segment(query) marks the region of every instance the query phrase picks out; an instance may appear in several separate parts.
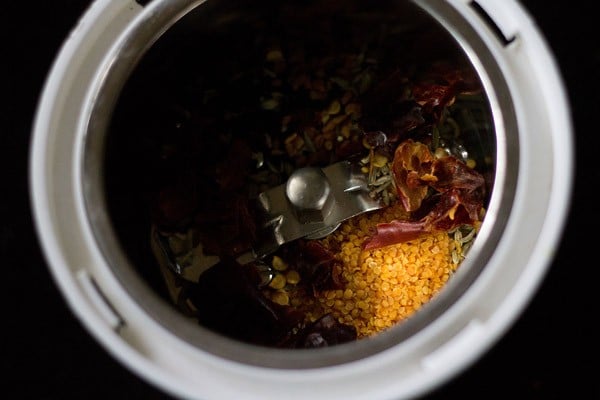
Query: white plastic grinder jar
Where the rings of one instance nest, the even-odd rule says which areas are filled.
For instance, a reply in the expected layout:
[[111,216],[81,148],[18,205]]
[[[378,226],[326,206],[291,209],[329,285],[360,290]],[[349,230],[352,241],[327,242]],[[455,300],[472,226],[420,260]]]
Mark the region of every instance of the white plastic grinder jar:
[[[569,103],[554,59],[532,19],[515,0],[280,1],[158,0],[94,0],[62,47],[49,74],[37,110],[31,148],[30,190],[35,223],[53,277],[75,314],[99,343],[118,361],[151,384],[177,397],[200,399],[398,399],[420,396],[448,381],[481,357],[510,327],[534,294],[551,262],[564,227],[572,187],[573,149]],[[404,221],[380,225],[367,243],[382,253],[391,240],[407,242],[447,226],[453,243],[442,286],[420,287],[418,297],[436,292],[418,304],[392,297],[408,287],[398,278],[375,286],[387,265],[374,263],[355,280],[340,265],[351,262],[351,250],[341,259],[352,226],[364,228],[370,222],[350,223],[397,203],[414,212]],[[302,335],[304,323],[265,345],[272,331],[261,329],[261,319],[281,321],[300,310],[318,322],[317,309],[335,316]],[[217,265],[251,266],[260,280],[250,289],[236,281],[222,287],[215,284]],[[255,200],[251,223],[233,224],[231,215],[239,216],[235,194],[243,191]],[[292,255],[311,259],[331,269],[292,269]],[[236,234],[256,223],[261,228],[242,252]],[[409,313],[388,326],[377,310]],[[429,270],[411,281],[435,283],[430,261],[422,263]],[[378,289],[390,292],[376,302],[360,296]],[[469,223],[467,233],[456,228],[460,221]],[[243,311],[231,312],[229,298]],[[420,203],[433,205],[419,215]]]

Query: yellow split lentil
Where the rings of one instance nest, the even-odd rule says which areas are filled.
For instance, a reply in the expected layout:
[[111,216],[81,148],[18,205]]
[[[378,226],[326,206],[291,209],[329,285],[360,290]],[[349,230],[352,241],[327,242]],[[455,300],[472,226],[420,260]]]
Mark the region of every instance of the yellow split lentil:
[[309,320],[315,320],[326,313],[330,313],[341,323],[352,325],[357,329],[358,338],[366,337],[382,331],[407,318],[433,297],[444,285],[459,264],[453,261],[453,254],[461,254],[460,243],[452,239],[447,232],[427,234],[416,240],[367,251],[363,249],[363,241],[371,234],[377,223],[397,219],[405,219],[407,215],[400,205],[389,207],[381,211],[362,215],[347,221],[333,234],[321,241],[329,249],[340,249],[336,256],[342,265],[343,277],[346,282],[344,289],[323,291],[317,294],[312,308],[308,313]]

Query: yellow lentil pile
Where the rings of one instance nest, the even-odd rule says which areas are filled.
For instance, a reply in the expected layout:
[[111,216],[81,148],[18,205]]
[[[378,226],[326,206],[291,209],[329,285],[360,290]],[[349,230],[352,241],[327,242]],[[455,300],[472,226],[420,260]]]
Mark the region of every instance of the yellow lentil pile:
[[458,263],[454,262],[452,254],[460,253],[460,243],[452,239],[446,231],[427,235],[415,240],[368,251],[362,250],[362,244],[377,223],[406,218],[406,212],[399,206],[392,206],[376,213],[365,214],[345,222],[336,232],[322,241],[326,247],[341,249],[337,255],[343,266],[343,276],[347,282],[343,290],[329,290],[318,293],[313,310],[308,314],[311,321],[329,312],[342,323],[349,324],[356,327],[359,338],[375,334],[407,318],[428,301],[443,287],[452,272],[456,270]]

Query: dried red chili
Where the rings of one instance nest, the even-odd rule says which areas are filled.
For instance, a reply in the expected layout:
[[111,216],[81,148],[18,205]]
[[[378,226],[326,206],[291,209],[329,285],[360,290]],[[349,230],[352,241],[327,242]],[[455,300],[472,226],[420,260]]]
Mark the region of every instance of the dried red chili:
[[[429,197],[427,208],[429,212],[417,221],[394,221],[378,224],[376,233],[364,243],[365,249],[371,249],[411,240],[431,231],[448,231],[462,225],[474,225],[480,220],[483,203],[485,181],[483,176],[451,155],[435,160],[427,146],[409,139],[398,146],[393,162],[393,174],[401,201],[407,211],[415,211],[419,210],[425,197]],[[438,192],[434,195],[428,194],[432,188]]]

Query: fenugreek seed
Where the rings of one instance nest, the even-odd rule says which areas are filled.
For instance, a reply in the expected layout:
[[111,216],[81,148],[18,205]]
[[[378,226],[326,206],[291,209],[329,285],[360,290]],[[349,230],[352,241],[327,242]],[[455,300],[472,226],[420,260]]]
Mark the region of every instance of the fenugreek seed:
[[282,271],[286,270],[288,266],[286,262],[280,257],[276,255],[274,255],[271,263],[273,268],[278,271]]
[[290,156],[297,155],[299,151],[303,149],[305,144],[304,139],[295,132],[290,135],[286,138],[284,142],[286,150]]
[[285,275],[288,284],[295,285],[299,283],[301,278],[299,273],[295,270],[291,269],[287,271]]
[[380,168],[384,166],[388,163],[388,160],[386,156],[378,154],[375,154],[372,160],[373,165],[378,168]]
[[451,154],[450,153],[449,151],[441,147],[439,147],[435,150],[434,154],[435,158],[439,159],[442,158],[446,157]]
[[271,300],[275,303],[282,305],[288,305],[290,304],[290,300],[288,294],[282,291],[277,291],[271,295]]
[[331,115],[334,115],[339,113],[341,109],[341,106],[339,101],[338,100],[334,100],[329,106],[326,112]]
[[269,288],[270,287],[274,289],[281,289],[285,287],[286,283],[286,278],[284,275],[277,273],[273,278],[269,284]]
[[347,118],[347,116],[345,115],[340,115],[331,119],[327,122],[323,128],[323,133],[331,132]]
[[362,145],[367,149],[371,149],[371,146],[368,141],[368,138],[365,136],[362,141]]

